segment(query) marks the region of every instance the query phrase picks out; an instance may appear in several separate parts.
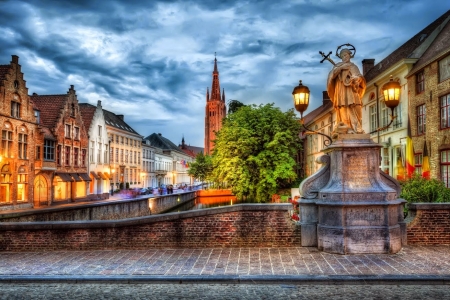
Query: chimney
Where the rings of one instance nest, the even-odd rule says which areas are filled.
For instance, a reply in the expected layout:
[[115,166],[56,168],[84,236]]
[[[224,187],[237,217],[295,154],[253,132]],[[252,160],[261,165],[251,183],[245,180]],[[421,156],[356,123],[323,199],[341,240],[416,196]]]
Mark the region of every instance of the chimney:
[[330,102],[331,100],[327,92],[328,91],[324,91],[322,92],[323,94],[323,104],[322,104],[323,106],[327,104],[329,100]]
[[124,119],[124,115],[116,115],[119,119],[123,121]]
[[18,64],[19,61],[19,57],[16,55],[12,55],[12,63],[14,63]]
[[375,59],[363,59],[362,61],[363,71],[363,75],[365,75],[373,66],[374,68]]

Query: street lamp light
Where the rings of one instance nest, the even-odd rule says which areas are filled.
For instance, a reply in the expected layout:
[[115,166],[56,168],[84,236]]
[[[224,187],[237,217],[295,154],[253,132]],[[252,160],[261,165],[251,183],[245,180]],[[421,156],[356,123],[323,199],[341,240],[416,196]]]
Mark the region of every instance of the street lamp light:
[[[398,105],[400,101],[400,96],[401,86],[398,82],[393,80],[393,76],[391,74],[389,82],[386,83],[382,86],[383,100],[386,106],[391,109],[391,118],[390,122],[386,126],[378,128],[370,133],[371,134],[387,129],[393,122],[396,117],[395,115],[394,117],[394,110]],[[377,109],[377,113],[378,115],[378,111]]]
[[313,133],[321,135],[326,137],[329,140],[324,140],[324,145],[326,146],[331,145],[332,141],[331,137],[325,134],[311,129],[305,126],[303,116],[303,112],[306,111],[309,105],[310,93],[310,91],[308,87],[303,85],[301,80],[300,79],[299,84],[299,85],[295,87],[292,93],[294,102],[295,109],[299,112],[300,112],[301,118],[300,120],[302,127],[306,129],[306,134],[313,134]]

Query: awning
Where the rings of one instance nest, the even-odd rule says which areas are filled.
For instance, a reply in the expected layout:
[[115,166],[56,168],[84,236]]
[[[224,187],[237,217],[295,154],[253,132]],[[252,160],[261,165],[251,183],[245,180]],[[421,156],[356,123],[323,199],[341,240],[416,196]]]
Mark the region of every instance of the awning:
[[99,175],[101,179],[105,180],[109,179],[101,172],[98,172],[98,176]]
[[99,180],[101,178],[93,171],[90,172],[90,173],[95,179]]
[[78,182],[82,182],[83,180],[79,177],[77,173],[70,173],[70,174],[75,181]]
[[87,173],[78,173],[79,177],[80,177],[85,181],[91,181],[91,179]]
[[58,172],[57,174],[56,172],[56,176],[60,177],[63,182],[70,182],[75,181],[72,178],[69,173],[62,173]]
[[112,175],[110,176],[108,172],[104,172],[104,175],[111,180],[113,179]]

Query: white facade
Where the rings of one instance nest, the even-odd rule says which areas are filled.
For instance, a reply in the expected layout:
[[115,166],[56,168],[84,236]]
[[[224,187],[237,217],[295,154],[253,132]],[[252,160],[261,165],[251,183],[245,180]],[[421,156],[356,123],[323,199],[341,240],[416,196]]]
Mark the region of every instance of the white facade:
[[[101,101],[98,101],[97,106],[93,115],[89,128],[86,128],[89,139],[89,144],[88,149],[89,157],[88,172],[91,179],[89,186],[89,194],[94,195],[99,195],[106,194],[110,192],[109,147],[109,143],[107,131],[102,108]],[[94,107],[89,108],[94,110]]]
[[[398,62],[368,82],[365,94],[363,97],[363,113],[362,122],[363,130],[367,133],[375,132],[371,134],[372,140],[382,145],[381,152],[381,170],[395,178],[400,179],[404,176],[405,151],[408,121],[408,90],[407,81],[405,77],[417,59],[403,59]],[[392,114],[391,109],[385,106],[383,100],[382,89],[383,85],[389,82],[391,74],[394,81],[398,81],[402,87],[401,90],[400,103],[394,111],[395,118],[389,128],[381,131],[375,131],[379,128],[385,127],[390,123]]]
[[172,184],[174,184],[173,179],[173,160],[171,155],[163,153],[162,149],[157,148],[155,152],[155,173],[157,182],[156,186]]
[[142,169],[141,176],[141,183],[143,188],[154,187],[158,187],[158,182],[156,177],[155,168],[155,155],[156,149],[152,146],[148,140],[144,140],[142,144],[142,162],[141,171]]

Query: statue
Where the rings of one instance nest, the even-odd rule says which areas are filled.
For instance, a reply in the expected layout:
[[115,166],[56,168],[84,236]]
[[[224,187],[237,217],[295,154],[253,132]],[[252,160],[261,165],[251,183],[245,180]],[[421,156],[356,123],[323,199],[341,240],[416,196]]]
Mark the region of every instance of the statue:
[[[321,61],[328,60],[334,65],[328,76],[327,87],[327,91],[330,98],[336,111],[337,117],[337,124],[335,132],[342,133],[365,133],[362,129],[362,100],[366,87],[366,81],[356,65],[349,60],[354,57],[356,50],[351,44],[345,44],[337,47],[336,54],[343,61],[336,64],[328,57],[332,52],[325,56],[321,51],[320,53],[325,58]],[[348,46],[352,48],[345,48],[338,52],[342,46]]]

